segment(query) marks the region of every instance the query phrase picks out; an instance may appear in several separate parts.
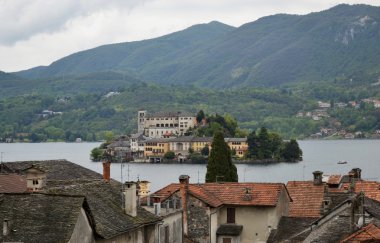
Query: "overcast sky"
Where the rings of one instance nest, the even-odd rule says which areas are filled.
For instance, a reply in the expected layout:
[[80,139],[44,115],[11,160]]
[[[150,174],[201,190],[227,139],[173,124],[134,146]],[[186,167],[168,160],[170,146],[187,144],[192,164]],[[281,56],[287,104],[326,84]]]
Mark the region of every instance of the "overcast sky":
[[140,40],[156,37],[186,28],[194,24],[205,23],[215,20],[237,27],[245,23],[253,21],[261,17],[278,13],[304,14],[326,9],[341,3],[355,4],[360,3],[380,6],[380,0],[348,0],[344,1],[324,0],[190,0],[0,0],[0,70],[9,72],[22,70],[41,65],[48,65],[55,60],[75,52],[95,47],[104,44]]

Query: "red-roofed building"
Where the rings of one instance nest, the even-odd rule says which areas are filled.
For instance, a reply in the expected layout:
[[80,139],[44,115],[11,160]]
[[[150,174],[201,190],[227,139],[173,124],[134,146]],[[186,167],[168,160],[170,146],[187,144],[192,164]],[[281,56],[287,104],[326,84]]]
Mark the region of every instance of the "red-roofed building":
[[364,193],[366,196],[367,197],[380,202],[380,182],[374,181],[357,181],[355,184],[355,192],[357,193],[364,192]]
[[22,193],[27,191],[27,181],[25,177],[17,174],[0,174],[0,193]]
[[369,243],[380,242],[380,228],[377,226],[371,223],[369,224],[360,230],[351,235],[345,239],[340,242],[342,243],[352,243],[367,242]]
[[325,186],[322,180],[322,172],[318,171],[313,173],[314,175],[314,181],[289,181],[286,186],[292,199],[289,206],[289,217],[310,217],[317,218],[321,216],[321,212],[322,204],[324,197]]
[[324,196],[324,184],[318,185],[314,185],[313,181],[289,181],[286,186],[292,199],[292,201],[289,206],[289,217],[308,217],[317,218],[321,216],[321,209]]
[[170,201],[176,201],[180,200],[183,210],[183,225],[185,235],[190,239],[196,242],[210,242],[214,243],[221,242],[265,242],[267,239],[272,228],[276,228],[281,216],[288,216],[288,206],[291,199],[285,185],[281,183],[213,183],[197,184],[189,184],[189,177],[185,175],[180,176],[180,184],[171,184],[154,193],[154,195],[160,197],[161,202]]

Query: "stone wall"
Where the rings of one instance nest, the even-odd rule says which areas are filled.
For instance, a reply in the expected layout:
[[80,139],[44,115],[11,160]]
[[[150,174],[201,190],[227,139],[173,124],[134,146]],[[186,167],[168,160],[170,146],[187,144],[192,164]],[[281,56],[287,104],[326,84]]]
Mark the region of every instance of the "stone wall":
[[210,225],[209,218],[209,209],[206,204],[199,200],[189,195],[188,200],[188,223],[187,221],[188,227],[188,237],[196,242],[202,243],[209,241],[209,229]]

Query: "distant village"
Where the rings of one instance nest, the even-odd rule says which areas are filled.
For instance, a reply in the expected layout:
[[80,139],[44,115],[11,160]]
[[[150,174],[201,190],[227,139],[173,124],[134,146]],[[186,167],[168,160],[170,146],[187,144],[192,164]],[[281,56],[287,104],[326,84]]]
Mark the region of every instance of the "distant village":
[[[108,151],[114,156],[118,156],[129,161],[140,162],[151,162],[156,163],[163,162],[168,152],[173,152],[171,160],[175,159],[179,162],[186,162],[192,152],[207,156],[211,149],[213,137],[200,137],[189,135],[189,132],[196,127],[207,125],[204,117],[199,123],[195,114],[184,112],[161,112],[150,114],[145,111],[138,111],[138,132],[127,136],[119,136],[107,146]],[[244,157],[248,150],[247,137],[242,138],[225,138],[225,141],[233,152],[235,158],[240,159]]]
[[[376,99],[363,99],[359,102],[355,101],[350,101],[346,103],[342,102],[332,102],[318,101],[318,108],[311,111],[301,111],[297,113],[296,117],[303,118],[308,118],[313,120],[318,121],[325,118],[330,118],[329,111],[334,108],[335,109],[344,109],[350,107],[356,109],[360,109],[360,102],[373,106],[376,109],[380,109],[380,100]],[[319,132],[313,134],[309,137],[313,139],[328,138],[345,138],[343,139],[369,138],[380,139],[380,130],[376,130],[371,134],[366,134],[362,131],[347,131],[341,128],[341,122],[333,119],[331,119],[333,124],[329,127],[321,127]]]

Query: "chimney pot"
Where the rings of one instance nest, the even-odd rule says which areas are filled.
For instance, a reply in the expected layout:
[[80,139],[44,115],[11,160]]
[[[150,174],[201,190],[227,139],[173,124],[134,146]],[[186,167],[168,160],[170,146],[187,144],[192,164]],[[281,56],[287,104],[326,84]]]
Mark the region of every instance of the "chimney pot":
[[136,217],[137,215],[137,198],[136,183],[134,182],[125,182],[125,189],[124,193],[125,197],[125,207],[124,209],[126,214]]
[[359,168],[354,168],[348,173],[351,174],[352,172],[352,178],[359,180],[361,180],[361,169]]
[[323,172],[321,171],[314,171],[313,174],[314,177],[313,182],[314,185],[322,185],[322,178]]
[[105,182],[109,182],[110,180],[110,165],[111,165],[110,161],[106,161],[104,162],[103,163],[103,179]]

